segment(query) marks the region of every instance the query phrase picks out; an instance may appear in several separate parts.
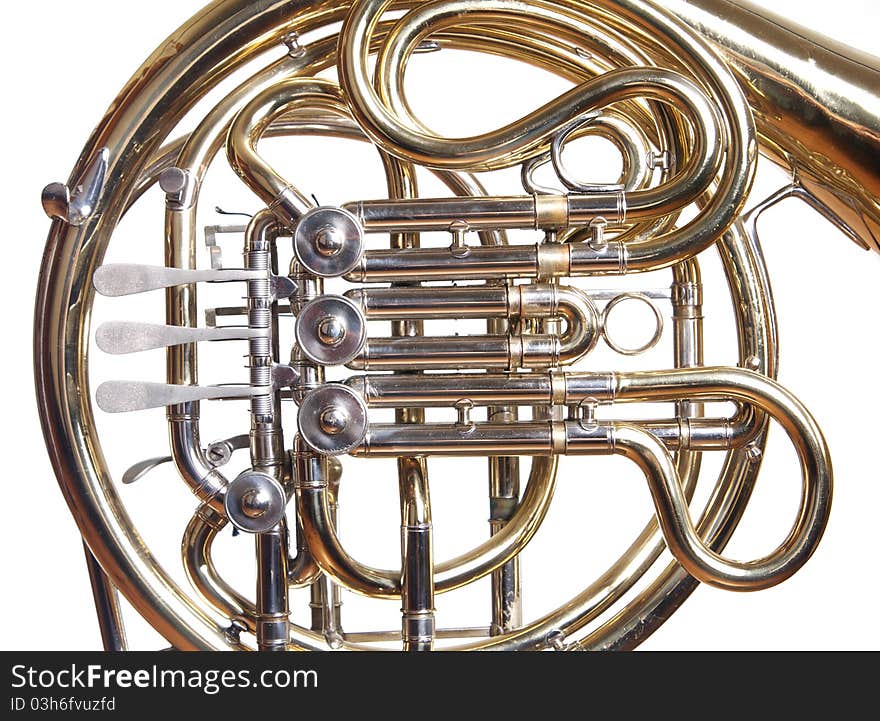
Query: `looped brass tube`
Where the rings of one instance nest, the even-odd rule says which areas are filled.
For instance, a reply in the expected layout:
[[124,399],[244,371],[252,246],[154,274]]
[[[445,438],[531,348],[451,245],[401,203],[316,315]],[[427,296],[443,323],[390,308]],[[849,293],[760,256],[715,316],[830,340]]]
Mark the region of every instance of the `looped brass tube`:
[[676,74],[657,69],[612,71],[572,89],[527,117],[498,130],[470,138],[448,139],[412,126],[389,103],[389,84],[396,83],[400,73],[395,64],[408,56],[422,39],[433,30],[468,21],[499,19],[526,15],[530,21],[565,31],[582,29],[575,13],[541,2],[525,3],[514,0],[464,0],[425,4],[407,13],[391,31],[377,59],[376,90],[370,80],[366,65],[366,50],[375,25],[391,0],[367,0],[353,7],[343,26],[340,44],[340,80],[352,105],[355,117],[372,139],[391,153],[426,166],[486,170],[507,167],[535,149],[562,123],[569,121],[598,106],[655,92],[661,95],[655,99],[670,101],[674,98],[687,107],[700,130],[695,139],[696,147],[707,149],[717,163],[717,149],[711,146],[718,138],[714,112],[697,87]]
[[[424,36],[434,29],[459,22],[470,14],[488,18],[505,13],[515,17],[524,13],[531,22],[543,22],[560,29],[583,30],[577,10],[542,2],[521,3],[514,0],[492,0],[428,3],[403,17],[391,32],[377,62],[377,91],[373,88],[366,66],[366,50],[373,30],[389,0],[366,0],[355,7],[345,20],[340,41],[340,78],[357,120],[374,141],[398,156],[429,166],[488,169],[510,165],[547,138],[559,117],[569,120],[594,107],[591,103],[610,101],[612,90],[602,84],[636,71],[624,70],[611,71],[564,94],[526,118],[482,136],[464,139],[449,139],[426,134],[422,126],[415,128],[407,125],[394,102],[393,83],[400,69],[391,63],[402,62]],[[627,21],[639,24],[667,44],[666,50],[702,78],[723,112],[724,128],[716,129],[717,115],[700,92],[687,100],[707,112],[699,112],[694,157],[701,151],[713,152],[711,144],[724,141],[727,147],[724,168],[715,193],[705,210],[686,226],[652,237],[648,228],[628,242],[623,266],[632,273],[666,267],[704,250],[732,224],[742,209],[755,172],[757,151],[755,123],[741,89],[728,70],[687,27],[640,0],[604,0],[598,4],[604,11],[625,13]],[[663,202],[656,196],[661,192],[668,201],[673,196],[664,192],[679,185],[674,179],[662,187],[633,193],[627,205],[653,207],[657,215],[663,213]],[[578,259],[573,259],[572,273],[579,273]],[[637,202],[641,192],[652,202]],[[687,168],[682,169],[677,180],[684,180]],[[593,257],[587,252],[586,271]],[[710,147],[700,146],[705,139]]]
[[[823,534],[830,509],[832,476],[829,454],[822,433],[806,409],[792,394],[767,377],[745,369],[707,367],[648,372],[570,376],[575,384],[585,378],[588,382],[573,393],[569,377],[564,377],[566,403],[575,402],[585,393],[610,400],[635,401],[706,400],[734,400],[758,407],[783,426],[797,453],[802,469],[803,489],[797,520],[785,540],[774,552],[756,561],[742,562],[727,560],[707,547],[695,530],[673,459],[660,439],[647,430],[628,423],[585,423],[581,421],[516,423],[505,426],[478,423],[465,437],[456,426],[436,424],[429,426],[395,428],[372,423],[363,447],[355,453],[377,456],[402,453],[432,455],[538,455],[546,453],[577,455],[618,454],[636,462],[647,477],[659,521],[670,550],[683,567],[698,580],[729,590],[759,590],[779,583],[794,574],[809,558]],[[406,402],[417,406],[418,399],[411,398]],[[511,382],[511,392],[518,386]]]
[[181,545],[184,570],[190,582],[199,593],[221,612],[245,624],[248,630],[252,632],[256,631],[256,611],[254,605],[220,577],[213,562],[211,549],[216,536],[228,523],[227,519],[208,506],[202,506],[195,513],[185,529]]
[[300,216],[314,205],[297,188],[283,179],[257,152],[257,143],[273,121],[298,108],[323,109],[345,116],[347,109],[339,87],[330,81],[314,78],[292,78],[269,87],[254,98],[238,113],[230,128],[227,146],[227,153],[231,166],[248,185],[256,192],[273,212],[288,226],[295,225]]
[[809,413],[791,393],[765,377],[746,369],[711,369],[670,371],[666,376],[670,383],[655,374],[628,374],[632,378],[621,383],[623,393],[637,395],[640,388],[650,388],[651,397],[659,400],[674,397],[671,386],[687,384],[689,397],[695,398],[721,395],[758,406],[782,426],[796,450],[801,466],[803,482],[802,496],[795,524],[785,539],[775,551],[760,559],[746,563],[726,560],[707,547],[696,533],[666,449],[654,438],[646,439],[644,431],[638,429],[628,430],[622,436],[615,432],[615,443],[620,452],[638,463],[648,478],[661,526],[670,549],[685,569],[699,580],[727,590],[758,590],[778,584],[791,576],[809,559],[823,534],[830,510],[833,483],[829,452],[821,431]]
[[[436,565],[434,569],[434,593],[451,591],[486,576],[514,557],[526,546],[540,526],[549,507],[555,486],[557,459],[552,457],[535,457],[533,461],[527,485],[515,514],[499,532],[466,554]],[[350,590],[372,597],[399,597],[401,592],[400,571],[376,569],[362,564],[349,555],[342,546],[331,522],[326,482],[298,483],[296,489],[297,511],[301,519],[305,538],[315,560],[325,574]]]

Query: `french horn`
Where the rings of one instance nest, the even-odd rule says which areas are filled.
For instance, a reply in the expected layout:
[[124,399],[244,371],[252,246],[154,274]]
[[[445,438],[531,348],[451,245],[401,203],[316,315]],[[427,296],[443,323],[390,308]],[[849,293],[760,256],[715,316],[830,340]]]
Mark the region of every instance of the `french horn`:
[[[436,0],[429,2],[309,0],[216,0],[171,35],[135,73],[88,141],[67,183],[47,185],[41,199],[52,224],[42,265],[35,314],[35,377],[43,431],[58,481],[83,537],[105,648],[126,648],[118,592],[177,650],[601,650],[634,648],[671,616],[701,583],[734,591],[762,590],[787,580],[807,562],[823,535],[832,502],[832,461],[821,430],[807,408],[775,379],[778,365],[776,315],[756,223],[762,212],[788,197],[803,200],[861,248],[880,252],[880,109],[877,60],[793,26],[740,0]],[[559,483],[612,483],[608,469],[637,473],[655,514],[585,588],[540,614],[524,614],[528,575],[520,557],[542,529]],[[408,98],[404,76],[420,55],[447,51],[514,59],[564,83],[566,89],[529,114],[478,134],[453,138],[430,129]],[[779,546],[757,559],[737,560],[724,552],[751,499],[771,424],[786,434],[799,464],[803,490],[794,520]],[[316,199],[307,187],[308,170],[268,152],[305,137],[355,140],[375,150],[385,186],[361,197]],[[170,466],[195,497],[180,545],[183,580],[158,559],[132,520],[129,487]],[[386,569],[369,565],[347,539],[340,511],[349,490],[391,469],[396,472],[399,520],[375,533],[399,533],[399,558]],[[464,484],[489,486],[486,537],[436,561],[432,501]],[[713,247],[719,255],[734,317],[737,355],[727,366],[704,363],[702,258]],[[164,408],[169,453],[112,469],[102,442],[115,418]],[[163,200],[162,263],[117,262],[121,223],[157,195]],[[260,206],[246,222],[203,223],[211,174],[222,164]],[[96,355],[135,357],[166,349],[164,383],[138,376],[94,380]],[[254,540],[254,565],[249,588],[228,581],[214,548],[233,533]],[[577,144],[599,137],[619,154],[619,178],[591,179],[591,165],[573,173],[570,159]],[[623,304],[645,306],[654,329],[635,346],[619,340],[610,321]],[[789,170],[786,187],[747,208],[759,154]],[[450,625],[434,607],[476,586],[486,592],[474,622]],[[397,627],[352,624],[341,601],[354,594],[398,616]],[[164,322],[125,317],[131,298],[157,299],[164,290]],[[209,384],[203,358],[226,354],[233,375]],[[202,440],[215,415],[234,424],[216,442]],[[93,327],[96,306],[121,315]],[[113,369],[144,370],[134,359]]]

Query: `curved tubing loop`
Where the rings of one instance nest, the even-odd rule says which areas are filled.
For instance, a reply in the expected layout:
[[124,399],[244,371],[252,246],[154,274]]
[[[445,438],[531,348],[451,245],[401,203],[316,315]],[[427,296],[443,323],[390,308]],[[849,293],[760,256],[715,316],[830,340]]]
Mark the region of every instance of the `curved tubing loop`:
[[[101,210],[88,225],[76,229],[54,222],[42,274],[47,281],[38,299],[37,315],[44,330],[37,340],[37,372],[42,400],[48,410],[44,427],[59,479],[84,533],[124,595],[178,648],[241,647],[216,622],[191,604],[149,555],[132,532],[114,491],[105,484],[105,467],[98,440],[83,431],[90,421],[85,364],[74,364],[89,328],[80,308],[88,306],[87,279],[100,259],[120,210],[118,205],[102,202]],[[272,2],[261,0],[226,0],[215,4],[173,36],[167,45],[152,56],[128,86],[86,148],[79,164],[87,162],[96,148],[105,145],[111,149],[110,187],[121,187],[120,195],[134,195],[141,168],[170,128],[194,100],[256,50],[275,42],[290,26],[279,18],[297,15],[297,29],[305,30],[323,20],[339,19],[347,3]],[[140,98],[161,98],[151,105],[151,113],[145,122],[135,116]],[[107,501],[88,501],[102,490],[106,491]],[[209,77],[198,84],[192,81],[210,67]],[[78,482],[73,476],[82,468],[86,478]],[[107,538],[121,539],[114,547]]]
[[[722,148],[710,148],[714,142],[724,142],[726,152],[716,191],[704,211],[688,224],[653,237],[643,233],[625,247],[627,271],[638,272],[662,268],[697,254],[716,241],[741,213],[756,170],[757,145],[754,119],[740,87],[727,67],[690,28],[642,0],[604,0],[590,4],[591,13],[619,14],[638,25],[689,70],[696,74],[713,99],[708,104],[701,90],[695,95],[685,88],[691,83],[680,76],[676,80],[658,69],[617,69],[578,86],[524,118],[485,135],[452,140],[427,133],[422,124],[414,125],[403,100],[397,98],[396,88],[405,60],[421,40],[435,30],[466,20],[507,16],[513,21],[525,15],[531,24],[540,23],[562,33],[588,31],[580,7],[565,7],[547,2],[520,2],[512,0],[429,2],[404,15],[390,33],[377,61],[375,90],[366,63],[370,38],[380,17],[390,4],[387,0],[366,0],[354,6],[343,25],[339,48],[340,78],[356,119],[375,142],[393,154],[420,164],[485,170],[517,163],[539,148],[559,126],[600,105],[635,95],[669,101],[675,96],[700,119],[696,126],[693,155],[677,177],[662,187],[627,194],[626,206],[637,209],[641,192],[661,207],[673,198],[657,198],[687,176],[700,152],[714,154]],[[707,114],[693,112],[694,108],[709,109]],[[695,186],[689,186],[681,197],[687,197]],[[663,85],[662,98],[653,95]],[[711,174],[718,168],[716,156]],[[720,118],[712,103],[721,109]]]
[[[557,459],[552,457],[538,457],[533,460],[527,485],[515,514],[503,529],[469,552],[434,566],[434,592],[439,593],[454,590],[485,576],[505,564],[523,550],[539,527],[549,507],[555,486]],[[327,576],[349,590],[371,597],[398,598],[401,593],[401,570],[387,570],[372,568],[357,561],[343,548],[332,522],[326,481],[316,480],[296,484],[297,512],[300,518],[306,543],[316,563]]]
[[[536,283],[516,286],[490,285],[444,289],[441,295],[428,295],[416,288],[358,288],[347,292],[345,296],[361,306],[367,318],[373,320],[464,318],[475,318],[520,320],[560,317],[565,318],[565,329],[560,335],[508,333],[484,336],[369,338],[360,356],[347,366],[354,369],[423,368],[462,368],[465,362],[487,368],[497,363],[495,352],[485,353],[485,343],[504,345],[500,365],[506,368],[531,367],[574,363],[592,350],[599,338],[601,324],[597,310],[589,297],[577,288],[553,284]],[[410,376],[403,382],[414,382]]]
[[257,96],[238,113],[230,128],[227,144],[227,153],[231,166],[244,181],[287,226],[294,226],[300,217],[315,204],[294,186],[283,179],[257,152],[257,143],[273,121],[298,108],[319,109],[335,113],[344,117],[348,116],[348,109],[339,86],[329,81],[316,78],[290,78],[271,86]]
[[650,373],[632,374],[621,390],[628,395],[637,396],[644,388],[656,399],[672,399],[681,394],[680,386],[687,384],[688,398],[725,397],[758,406],[783,427],[797,452],[802,472],[802,494],[796,520],[788,535],[774,551],[760,559],[748,562],[735,561],[724,558],[707,547],[695,530],[670,457],[664,446],[644,431],[632,428],[615,432],[615,451],[635,461],[645,473],[648,479],[662,530],[672,553],[687,571],[697,579],[719,588],[748,591],[768,588],[789,578],[809,559],[824,532],[830,510],[833,483],[829,451],[818,425],[803,405],[792,394],[770,379],[744,369],[707,368],[698,370],[670,371],[657,382]]
[[[615,453],[634,461],[646,475],[663,535],[673,555],[690,574],[700,581],[729,590],[757,590],[773,586],[790,577],[808,560],[822,536],[830,512],[832,473],[828,449],[819,427],[804,406],[792,394],[771,379],[743,368],[708,367],[654,372],[608,374],[607,398],[634,401],[731,400],[756,406],[778,422],[788,434],[798,456],[802,473],[802,494],[795,524],[778,548],[759,560],[743,562],[726,559],[709,548],[696,532],[675,464],[664,443],[647,429],[634,423],[567,421],[542,429],[536,424],[523,424],[524,436],[512,445],[502,437],[493,441],[491,426],[485,425],[484,448],[506,454],[518,448],[520,453],[545,452],[580,454]],[[432,430],[402,427],[395,430],[394,445],[403,452],[420,452],[430,456],[432,446],[456,453],[462,450],[448,445],[443,425]]]

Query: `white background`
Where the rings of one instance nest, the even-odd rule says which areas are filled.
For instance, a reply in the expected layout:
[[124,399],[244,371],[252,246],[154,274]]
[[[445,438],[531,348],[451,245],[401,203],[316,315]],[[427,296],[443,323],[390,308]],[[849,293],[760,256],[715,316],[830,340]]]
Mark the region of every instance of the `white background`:
[[[7,328],[3,433],[5,471],[0,614],[5,624],[0,648],[89,649],[100,645],[78,533],[59,492],[45,452],[32,387],[31,354],[32,304],[43,243],[49,224],[39,205],[40,190],[48,181],[65,179],[91,130],[124,83],[158,43],[203,4],[197,0],[154,0],[148,4],[100,0],[20,2],[8,12],[3,54],[5,105],[3,114],[6,265],[3,306]],[[807,404],[825,430],[835,467],[835,499],[827,533],[816,555],[796,577],[776,588],[755,594],[733,594],[702,587],[643,647],[654,649],[835,649],[880,647],[880,636],[875,619],[878,593],[876,515],[880,500],[876,455],[876,411],[880,398],[878,378],[880,258],[861,251],[808,210],[792,202],[766,216],[762,230],[780,317],[781,380]],[[563,499],[547,523],[568,526],[568,546],[551,533],[536,540],[536,552],[524,560],[528,611],[561,602],[594,577],[586,573],[566,573],[568,568],[594,568],[586,559],[628,542],[651,510],[646,489],[634,477],[625,476],[626,491],[587,508]],[[795,509],[798,481],[791,456],[777,430],[755,501],[730,551],[759,556],[782,538]],[[526,82],[481,88],[471,65],[456,65],[454,55],[437,78],[432,64],[413,65],[425,84],[412,92],[417,107],[453,90],[511,119],[537,105]],[[761,4],[869,52],[880,54],[876,31],[879,17],[875,2],[846,0],[834,4],[764,0]],[[439,557],[458,550],[459,536],[440,527],[478,527],[485,515],[484,476],[478,476],[478,494],[461,481],[458,463],[438,464],[434,482]],[[161,473],[132,490],[130,498],[148,539],[168,531],[159,545],[173,550],[193,504],[177,480]],[[393,491],[384,494],[385,507],[370,517],[371,477],[352,487],[341,524],[362,525],[393,541],[397,533]],[[162,413],[151,416],[152,430],[135,436],[130,419],[98,428],[125,449],[114,471],[139,458],[162,452]],[[131,242],[156,263],[160,257],[161,203],[154,198],[150,212],[159,220],[125,228]],[[344,202],[348,179],[314,181],[323,202]],[[141,649],[163,645],[135,620],[133,638]],[[559,486],[576,486],[585,466],[565,463]],[[254,210],[256,203],[243,194],[209,201]],[[163,366],[161,354],[132,367],[151,369],[159,380]],[[785,178],[765,168],[760,187],[768,191]],[[230,557],[249,561],[249,542],[238,539]],[[393,563],[392,543],[377,552],[377,562]],[[608,530],[581,545],[579,533],[596,528]],[[359,601],[346,598],[353,619],[364,612]],[[379,196],[382,186],[375,184],[358,197]],[[716,356],[729,362],[729,337]],[[519,96],[505,109],[503,97],[515,90]],[[476,622],[485,623],[485,606],[480,604]],[[341,156],[332,155],[324,162],[333,169]],[[467,101],[454,105],[460,114],[470,107]],[[618,357],[606,353],[601,359],[613,364]],[[475,602],[485,603],[485,585]],[[386,608],[383,623],[394,623]]]

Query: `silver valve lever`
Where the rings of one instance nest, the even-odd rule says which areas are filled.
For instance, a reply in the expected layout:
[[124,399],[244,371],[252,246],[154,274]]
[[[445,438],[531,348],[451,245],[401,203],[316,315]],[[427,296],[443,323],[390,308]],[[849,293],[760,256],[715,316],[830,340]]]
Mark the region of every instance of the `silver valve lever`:
[[205,341],[218,341],[248,339],[268,336],[268,329],[256,329],[244,327],[221,327],[199,328],[125,321],[112,321],[101,324],[96,333],[96,343],[102,351],[111,354],[126,354],[190,343]]
[[126,296],[161,289],[200,282],[228,282],[254,280],[268,277],[266,270],[231,269],[194,270],[135,264],[107,264],[97,268],[93,276],[93,285],[99,294],[112,297]]
[[123,473],[122,480],[122,484],[129,485],[137,481],[157,466],[170,462],[174,459],[170,456],[162,456],[143,460],[134,464]]
[[[206,456],[209,462],[215,467],[223,466],[230,460],[233,452],[237,450],[249,447],[250,437],[246,434],[210,443],[206,450]],[[134,464],[123,473],[122,484],[129,485],[139,480],[150,471],[163,464],[172,462],[172,456],[161,456],[143,460]]]
[[207,386],[179,385],[134,381],[107,381],[99,386],[96,392],[96,400],[100,409],[109,413],[124,413],[204,400],[237,399],[249,398],[267,392],[266,388],[246,386]]

